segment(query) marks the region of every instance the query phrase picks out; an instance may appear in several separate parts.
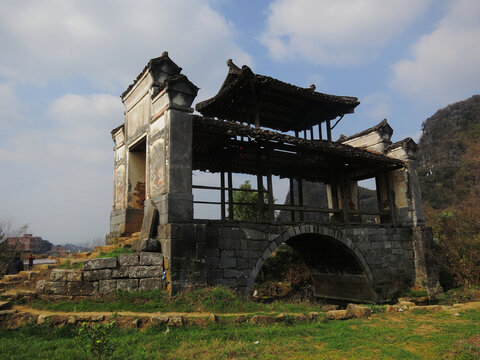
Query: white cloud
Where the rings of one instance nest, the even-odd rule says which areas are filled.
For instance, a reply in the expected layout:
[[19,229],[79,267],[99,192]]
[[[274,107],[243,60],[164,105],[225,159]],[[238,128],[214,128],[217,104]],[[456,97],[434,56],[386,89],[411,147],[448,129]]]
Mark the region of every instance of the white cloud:
[[105,0],[100,2],[95,0],[69,1],[62,0],[27,0],[19,2],[0,2],[0,41],[2,48],[0,59],[0,76],[18,81],[42,84],[53,78],[59,80],[86,79],[96,86],[108,87],[117,91],[119,86],[123,89],[133,80],[150,58],[158,56],[166,49],[174,61],[184,68],[187,76],[210,95],[218,88],[227,70],[225,60],[232,57],[240,63],[251,63],[251,58],[234,42],[232,25],[210,7],[207,0],[151,0],[127,1]]
[[417,17],[424,12],[431,0],[328,0],[276,0],[270,5],[267,23],[267,28],[261,36],[261,41],[269,50],[272,56],[277,60],[301,57],[315,64],[349,65],[364,62],[375,57],[384,45],[399,33]]
[[361,114],[363,113],[365,117],[380,121],[384,119],[389,117],[391,113],[390,108],[390,97],[385,93],[377,92],[379,93],[370,94],[360,99],[362,106],[359,108],[358,113]]
[[399,61],[393,66],[394,76],[390,84],[395,89],[409,95],[417,97],[422,101],[426,100],[446,103],[460,100],[480,91],[480,6],[480,2],[476,0],[454,0],[451,4],[448,12],[432,33],[423,36],[412,46],[412,58]]
[[7,189],[0,205],[1,212],[9,214],[20,222],[27,222],[31,224],[31,230],[51,240],[58,242],[81,242],[108,232],[108,219],[111,206],[112,183],[113,145],[109,131],[121,122],[123,110],[119,97],[103,94],[83,96],[69,94],[54,100],[47,111],[45,123],[49,125],[42,129],[22,129],[0,146],[0,167],[9,175],[2,178],[2,187]]

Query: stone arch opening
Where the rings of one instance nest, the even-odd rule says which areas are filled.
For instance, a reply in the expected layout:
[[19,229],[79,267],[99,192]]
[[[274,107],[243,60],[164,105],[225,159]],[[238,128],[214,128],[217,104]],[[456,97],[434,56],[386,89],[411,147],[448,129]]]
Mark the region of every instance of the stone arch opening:
[[338,300],[362,302],[377,302],[377,295],[373,287],[374,281],[372,273],[364,258],[352,241],[328,229],[317,232],[297,231],[288,235],[283,234],[273,241],[265,250],[253,270],[247,285],[247,291],[251,291],[255,280],[263,265],[270,255],[278,246],[285,244],[293,248],[302,258],[309,269],[312,280],[314,296],[318,297]]

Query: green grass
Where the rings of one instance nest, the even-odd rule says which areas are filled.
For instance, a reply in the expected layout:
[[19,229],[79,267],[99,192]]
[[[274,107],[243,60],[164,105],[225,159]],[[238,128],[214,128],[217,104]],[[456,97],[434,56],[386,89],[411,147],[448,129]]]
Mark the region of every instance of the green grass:
[[71,262],[68,258],[67,261],[57,266],[57,268],[62,269],[82,269],[83,267],[83,262],[79,261],[80,262]]
[[35,308],[53,311],[110,311],[114,312],[125,311],[148,312],[203,312],[226,313],[288,312],[303,313],[314,311],[320,312],[322,308],[322,303],[296,303],[276,302],[269,304],[265,304],[247,300],[234,291],[221,287],[216,287],[183,293],[171,298],[163,291],[157,290],[149,292],[118,292],[93,300],[51,302],[37,299],[32,302],[31,306]]
[[[465,317],[459,318],[446,313],[420,314],[407,313],[392,315],[379,314],[368,320],[327,321],[323,320],[317,323],[297,323],[262,326],[248,324],[234,325],[222,322],[204,327],[195,326],[180,328],[172,328],[167,331],[165,326],[150,328],[144,331],[114,328],[108,336],[115,349],[111,359],[278,359],[478,359],[479,349],[468,340],[480,333],[479,310],[465,312]],[[3,359],[84,359],[78,341],[78,330],[73,327],[53,328],[30,325],[17,330],[0,330],[0,351]]]
[[455,288],[441,294],[436,297],[439,304],[446,305],[451,305],[455,303],[460,303],[469,301],[478,300],[480,296],[480,286],[473,286],[471,287]]
[[98,258],[102,258],[113,257],[118,258],[119,255],[124,254],[129,254],[133,253],[133,249],[126,247],[118,247],[120,248],[116,248],[110,252],[104,253],[106,252],[102,252],[96,257]]

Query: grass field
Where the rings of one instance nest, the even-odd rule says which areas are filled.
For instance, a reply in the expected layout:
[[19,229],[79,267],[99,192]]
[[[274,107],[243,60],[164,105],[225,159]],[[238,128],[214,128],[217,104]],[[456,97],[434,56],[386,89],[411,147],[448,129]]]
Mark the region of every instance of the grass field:
[[[316,323],[298,323],[263,326],[248,324],[235,325],[227,322],[223,322],[202,327],[167,328],[163,326],[150,328],[143,331],[114,328],[108,336],[114,351],[110,359],[466,359],[480,359],[480,309],[466,311],[459,315],[444,312],[434,313],[417,312],[388,314],[378,313],[368,320],[327,321],[323,319]],[[74,327],[50,328],[46,325],[30,325],[17,330],[0,331],[0,352],[2,359],[81,359],[86,358],[79,343],[78,328]]]

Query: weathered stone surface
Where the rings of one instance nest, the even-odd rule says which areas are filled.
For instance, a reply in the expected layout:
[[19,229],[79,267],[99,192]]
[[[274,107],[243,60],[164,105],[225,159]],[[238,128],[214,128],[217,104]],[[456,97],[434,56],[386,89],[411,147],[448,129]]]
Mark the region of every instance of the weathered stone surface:
[[212,313],[213,314],[210,314],[208,319],[209,321],[214,323],[218,322],[218,318],[216,314]]
[[118,256],[118,261],[121,267],[122,266],[131,266],[138,265],[139,261],[139,255],[137,254],[122,254]]
[[83,268],[85,270],[92,270],[109,269],[116,268],[117,266],[117,259],[112,257],[113,258],[102,258],[90,260],[86,260],[84,263]]
[[54,282],[50,281],[45,283],[44,291],[48,293],[59,294],[65,294],[66,292],[66,282],[61,281],[59,282]]
[[129,277],[132,278],[138,278],[157,277],[161,277],[163,273],[163,267],[161,266],[131,266],[130,268],[130,272]]
[[254,324],[270,324],[275,322],[275,318],[273,316],[261,315],[254,315],[250,320],[251,323]]
[[72,325],[76,325],[78,321],[76,317],[74,316],[69,316],[67,320],[67,324]]
[[163,287],[162,277],[156,277],[154,278],[143,278],[139,280],[139,291],[151,291],[157,289],[162,289]]
[[117,280],[100,280],[98,283],[98,293],[101,294],[107,294],[116,291],[117,287]]
[[83,282],[77,281],[79,282],[67,282],[67,287],[66,292],[68,295],[72,295],[77,296],[84,295],[88,296],[95,292],[95,286],[90,282]]
[[312,321],[317,319],[319,317],[319,313],[317,312],[310,312],[307,314],[307,318]]
[[148,265],[163,266],[163,255],[160,253],[147,252],[144,252],[140,253],[140,265]]
[[94,281],[110,279],[112,275],[112,270],[110,269],[103,269],[101,270],[97,270],[85,271],[83,272],[83,276],[85,281]]
[[167,323],[167,326],[178,327],[184,326],[185,322],[184,318],[181,316],[173,316],[171,317],[170,317]]
[[159,240],[155,239],[152,239],[148,238],[150,239],[141,240],[136,242],[133,246],[134,250],[138,252],[161,252],[161,245]]
[[79,282],[83,280],[83,272],[80,270],[69,270],[66,275],[66,281],[73,282]]
[[67,273],[70,270],[62,269],[53,269],[50,275],[50,281],[66,281]]
[[113,279],[122,278],[128,278],[130,273],[130,267],[128,266],[122,266],[120,267],[112,270],[111,278]]
[[344,320],[349,318],[347,315],[347,310],[332,310],[325,313],[325,317],[330,320]]
[[167,324],[169,320],[169,317],[165,315],[163,315],[159,314],[161,315],[156,315],[152,316],[151,321],[152,325],[155,326],[160,325]]
[[371,315],[372,311],[369,307],[357,305],[355,304],[348,304],[346,309],[348,318],[355,317],[360,319],[364,318],[368,318]]
[[138,286],[139,282],[138,279],[118,279],[117,282],[117,289],[115,290],[124,291],[134,291],[138,290]]
[[38,293],[40,293],[44,292],[45,288],[46,280],[39,280],[36,284],[36,290],[34,290]]

